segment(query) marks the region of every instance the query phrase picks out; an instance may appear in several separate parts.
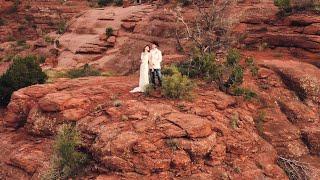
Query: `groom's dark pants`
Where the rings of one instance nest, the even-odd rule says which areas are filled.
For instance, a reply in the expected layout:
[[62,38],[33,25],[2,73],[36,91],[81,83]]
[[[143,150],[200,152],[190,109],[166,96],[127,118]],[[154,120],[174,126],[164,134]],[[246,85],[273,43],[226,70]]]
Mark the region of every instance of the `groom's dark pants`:
[[156,86],[156,79],[158,80],[159,84],[159,86],[162,86],[162,80],[161,69],[153,69],[155,70],[150,69],[149,71],[150,75],[150,80],[153,85]]

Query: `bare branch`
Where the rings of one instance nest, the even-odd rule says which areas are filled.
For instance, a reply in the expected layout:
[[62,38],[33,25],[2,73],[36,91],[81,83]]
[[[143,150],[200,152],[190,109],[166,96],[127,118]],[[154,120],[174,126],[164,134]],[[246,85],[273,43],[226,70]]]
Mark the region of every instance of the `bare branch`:
[[278,159],[278,163],[281,168],[286,172],[290,180],[309,180],[311,172],[307,164],[294,160],[285,158],[280,156]]

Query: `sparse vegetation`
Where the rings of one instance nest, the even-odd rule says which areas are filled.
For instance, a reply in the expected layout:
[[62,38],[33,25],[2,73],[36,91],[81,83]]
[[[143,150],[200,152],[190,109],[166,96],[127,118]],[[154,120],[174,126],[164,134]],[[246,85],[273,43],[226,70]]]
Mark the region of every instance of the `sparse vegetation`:
[[291,9],[291,0],[274,0],[274,4],[280,8],[281,10],[286,11],[290,11]]
[[233,114],[230,120],[230,126],[234,129],[238,128],[240,126],[238,124],[239,120],[239,116],[236,112],[235,114]]
[[125,115],[121,115],[121,120],[124,121],[128,121],[129,119],[129,117]]
[[25,20],[29,23],[31,23],[34,19],[34,17],[32,15],[28,14],[25,16]]
[[17,90],[21,88],[40,83],[45,83],[47,76],[42,70],[37,61],[37,58],[34,56],[27,56],[25,57],[16,57],[13,59],[13,63],[7,71],[0,78],[0,106],[5,106],[9,103],[12,93]]
[[16,43],[17,46],[25,46],[26,44],[26,40],[17,40]]
[[80,68],[72,69],[66,72],[67,76],[70,78],[75,78],[91,76],[100,76],[101,74],[102,73],[98,70],[92,67],[88,64],[85,64],[84,66]]
[[[221,90],[225,90],[235,86],[241,85],[243,81],[244,72],[244,68],[238,64],[240,63],[241,55],[236,49],[233,49],[228,52],[225,63],[220,62],[216,61],[214,54],[208,54],[206,53],[202,55],[196,52],[194,56],[191,60],[180,63],[178,67],[181,73],[191,78],[200,78],[206,80],[210,82],[215,82]],[[167,73],[168,69],[164,72]]]
[[155,87],[151,84],[150,84],[146,86],[145,89],[144,94],[147,96],[149,96],[153,94],[155,89]]
[[179,149],[179,147],[178,143],[176,139],[165,139],[165,142],[168,147],[172,150],[175,151]]
[[98,0],[98,5],[101,7],[105,6],[112,3],[114,1],[112,0]]
[[106,27],[106,32],[105,33],[107,38],[108,38],[113,35],[113,33],[114,31],[112,27],[108,27],[107,29]]
[[10,62],[13,58],[14,60],[15,55],[13,54],[9,54],[11,53],[7,54],[3,57],[1,61],[6,62]]
[[45,42],[51,44],[55,43],[54,42],[54,39],[51,37],[47,35],[47,36],[44,37]]
[[10,13],[16,13],[20,4],[20,0],[14,0],[13,3],[14,4],[10,7],[9,12]]
[[119,107],[122,106],[122,101],[117,99],[118,100],[114,100],[113,103],[114,108],[115,107]]
[[7,41],[15,41],[17,39],[11,34],[7,37]]
[[180,110],[179,111],[183,112],[181,111],[186,111],[186,107],[185,104],[181,103],[180,103],[176,105],[178,106],[176,107]]
[[232,49],[228,51],[226,63],[229,66],[236,66],[239,62],[241,58],[241,55],[239,51],[235,49]]
[[5,20],[2,18],[0,18],[0,26],[4,26],[5,24]]
[[264,51],[265,50],[269,47],[268,43],[264,42],[260,43],[258,45],[258,51]]
[[192,91],[194,87],[194,85],[190,79],[186,76],[181,74],[176,67],[172,67],[176,70],[173,70],[174,74],[172,75],[164,76],[162,86],[162,91],[165,97],[177,99],[189,98],[192,97]]
[[42,55],[38,55],[37,58],[38,63],[41,64],[45,63],[46,60],[46,56]]
[[215,59],[215,55],[213,54],[206,53],[203,55],[195,53],[194,57],[191,60],[183,62],[178,65],[179,70],[182,74],[186,75],[191,78],[201,78],[210,81],[219,81],[222,75],[221,69],[222,71],[222,69],[221,65],[217,64]]
[[62,125],[60,129],[54,142],[53,149],[53,153],[50,170],[44,175],[42,179],[48,180],[63,179],[68,179],[74,177],[81,172],[88,162],[89,159],[87,154],[79,151],[79,147],[82,145],[81,139],[79,133],[73,125]]
[[263,125],[265,121],[266,113],[265,111],[258,111],[258,115],[254,118],[255,125],[258,132],[260,136],[264,137],[264,134]]
[[192,4],[192,0],[179,0],[179,4],[180,2],[182,6],[187,6],[191,4]]
[[279,15],[282,16],[284,16],[291,13],[302,10],[310,10],[314,11],[319,12],[320,2],[317,0],[274,0],[274,4],[279,7],[280,11]]
[[114,0],[114,4],[117,6],[122,6],[123,4],[123,0]]
[[249,89],[237,87],[233,88],[232,89],[232,93],[236,96],[242,96],[246,99],[244,100],[252,100],[252,99],[257,97],[257,94],[251,90]]
[[310,169],[308,168],[308,164],[305,164],[301,162],[291,159],[289,159],[279,156],[277,162],[280,167],[285,171],[288,176],[290,180],[306,180],[310,179]]
[[58,24],[57,25],[57,33],[60,34],[64,34],[67,30],[67,22],[64,20],[60,20]]
[[[241,85],[243,81],[243,74],[244,70],[243,69],[240,65],[236,65],[231,67],[231,72],[227,81],[224,85],[224,87],[229,88],[235,86]],[[227,68],[226,70],[228,70]]]
[[45,70],[45,72],[48,77],[48,78],[46,82],[47,83],[51,83],[55,81],[55,79],[60,78],[62,78],[67,77],[66,73],[63,71],[49,70]]
[[248,68],[249,68],[252,75],[253,76],[257,76],[259,71],[259,69],[255,63],[253,58],[251,56],[249,59],[248,57],[245,61],[246,64]]
[[[231,33],[233,25],[239,20],[234,18],[228,20],[224,14],[224,9],[231,4],[232,4],[231,0],[226,0],[222,2],[217,7],[216,3],[208,3],[204,0],[199,1],[183,0],[181,4],[192,4],[196,7],[194,8],[197,12],[197,14],[192,21],[187,21],[184,19],[183,12],[181,12],[182,8],[177,8],[174,14],[177,20],[184,28],[180,26],[176,30],[176,34],[177,44],[182,45],[181,43],[182,39],[186,39],[196,47],[200,52],[203,56],[206,53],[211,54],[217,50],[221,50],[230,49],[236,42],[238,38],[237,38]],[[189,45],[179,47],[182,51],[187,52],[191,50]]]
[[242,172],[240,167],[235,167],[234,169],[235,173],[240,174]]

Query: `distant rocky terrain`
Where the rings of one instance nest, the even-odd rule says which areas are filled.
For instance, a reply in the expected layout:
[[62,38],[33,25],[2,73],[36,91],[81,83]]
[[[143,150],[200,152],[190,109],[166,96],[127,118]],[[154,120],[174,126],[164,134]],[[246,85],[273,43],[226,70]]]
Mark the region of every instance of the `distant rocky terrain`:
[[[0,55],[4,58],[9,54],[25,54],[34,53],[47,56],[46,61],[42,65],[43,69],[57,72],[89,64],[97,69],[112,73],[108,77],[58,78],[50,83],[26,87],[13,93],[9,106],[0,111],[0,179],[40,179],[42,173],[49,167],[53,141],[59,127],[66,123],[73,123],[80,132],[84,143],[82,149],[92,157],[92,163],[78,179],[266,179],[289,179],[288,175],[278,162],[283,158],[300,162],[308,168],[310,179],[320,179],[320,59],[320,15],[313,12],[303,11],[283,17],[276,15],[280,11],[271,0],[258,1],[252,0],[237,1],[225,10],[231,19],[239,19],[233,31],[240,39],[239,48],[244,59],[252,56],[259,69],[258,75],[253,78],[248,70],[244,72],[244,87],[252,89],[260,98],[250,101],[240,96],[232,96],[201,80],[196,79],[197,84],[193,101],[165,99],[157,92],[152,96],[128,93],[138,83],[137,70],[139,66],[139,56],[143,47],[153,41],[158,41],[164,54],[164,65],[185,60],[187,55],[177,49],[176,28],[180,26],[172,12],[175,3],[166,4],[155,2],[135,6],[94,8],[90,7],[87,1],[68,1],[64,3],[53,0],[37,2],[33,1],[23,1],[15,14],[7,14],[13,2],[0,0],[1,7],[0,14],[5,14],[6,24],[0,27]],[[12,31],[14,37],[20,38],[18,27],[22,22],[14,20],[26,18],[29,12],[37,29],[28,28],[22,31],[26,38],[26,44],[30,46],[21,50],[6,39]],[[51,23],[58,24],[61,17],[69,27],[62,34],[58,34],[56,26],[51,26]],[[192,7],[187,6],[181,9],[187,20],[192,20],[196,10]],[[0,61],[0,73],[5,71],[10,65],[10,61]],[[112,28],[112,33],[106,37],[106,28]],[[38,31],[39,29],[49,32],[43,36]],[[22,7],[30,6],[30,11]]]

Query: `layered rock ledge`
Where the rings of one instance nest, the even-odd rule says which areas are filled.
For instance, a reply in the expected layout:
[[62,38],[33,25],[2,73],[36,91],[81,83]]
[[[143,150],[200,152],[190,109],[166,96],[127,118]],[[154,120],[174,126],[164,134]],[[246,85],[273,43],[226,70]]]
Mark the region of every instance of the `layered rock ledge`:
[[[214,90],[210,91],[197,90],[198,98],[193,102],[175,101],[129,93],[130,88],[134,87],[135,78],[125,77],[90,77],[72,80],[62,79],[52,84],[37,85],[22,89],[14,93],[4,120],[5,126],[17,129],[28,136],[45,140],[55,134],[58,127],[63,123],[75,123],[80,132],[84,142],[84,148],[94,157],[95,163],[92,171],[100,174],[97,179],[112,178],[116,179],[120,177],[127,179],[134,178],[160,178],[169,179],[174,177],[178,179],[186,177],[205,179],[214,179],[222,176],[238,178],[243,177],[251,178],[253,174],[256,177],[266,178],[285,179],[284,172],[275,164],[277,155],[275,149],[256,134],[251,113],[244,108],[235,108],[236,100],[232,97]],[[239,113],[239,128],[234,129],[230,127],[229,119],[235,113]],[[36,176],[43,166],[32,166],[26,176]],[[30,148],[27,152],[32,158],[27,159],[23,164],[31,164],[38,159]],[[14,158],[10,158],[5,165],[10,166],[16,162]],[[15,152],[7,157],[16,156]],[[49,154],[48,149],[43,152]],[[49,162],[47,157],[44,161]]]

